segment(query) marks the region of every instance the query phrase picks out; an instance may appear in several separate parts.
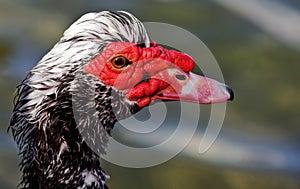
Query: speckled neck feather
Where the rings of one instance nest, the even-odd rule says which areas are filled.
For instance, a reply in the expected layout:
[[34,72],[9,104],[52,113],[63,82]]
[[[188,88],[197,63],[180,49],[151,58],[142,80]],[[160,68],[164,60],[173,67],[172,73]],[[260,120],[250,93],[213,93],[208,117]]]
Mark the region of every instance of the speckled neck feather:
[[[99,189],[108,188],[105,182],[107,175],[101,168],[98,154],[105,150],[105,146],[108,139],[106,132],[109,133],[117,120],[114,112],[117,112],[122,119],[139,110],[136,104],[125,103],[123,95],[113,88],[105,85],[94,76],[83,73],[83,66],[89,62],[111,42],[116,41],[123,41],[150,46],[150,40],[143,25],[129,13],[121,12],[116,13],[105,11],[103,12],[86,14],[73,24],[66,31],[61,39],[48,54],[44,56],[37,66],[32,69],[22,83],[18,86],[12,118],[9,127],[20,150],[21,160],[20,164],[23,175],[20,187],[33,189],[38,188],[48,189],[53,188],[62,188]],[[91,95],[90,103],[80,104],[80,99]],[[101,144],[96,151],[89,144]],[[82,75],[79,81],[75,78],[77,74]],[[78,115],[74,116],[74,106]],[[82,135],[85,131],[87,134]],[[91,119],[95,117],[99,119]]]

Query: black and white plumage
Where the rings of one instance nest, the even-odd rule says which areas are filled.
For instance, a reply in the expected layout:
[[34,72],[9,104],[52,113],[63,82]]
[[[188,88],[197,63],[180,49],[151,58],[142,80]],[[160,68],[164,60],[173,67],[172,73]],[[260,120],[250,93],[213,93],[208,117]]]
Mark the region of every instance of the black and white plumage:
[[81,189],[103,189],[108,188],[105,181],[108,176],[100,167],[99,155],[105,151],[109,135],[115,123],[119,120],[128,117],[158,99],[163,100],[182,100],[199,103],[214,103],[233,99],[233,92],[229,87],[214,80],[191,73],[194,66],[192,58],[184,53],[166,49],[151,41],[142,23],[131,14],[123,11],[117,12],[104,11],[99,13],[89,13],[83,16],[68,28],[60,40],[29,73],[17,89],[15,104],[9,128],[20,150],[21,160],[20,164],[23,175],[20,187],[28,189],[74,188]]
[[[126,41],[138,44],[150,45],[150,39],[143,25],[135,17],[128,13],[121,11],[117,13],[105,11],[98,13],[89,13],[83,16],[73,24],[66,30],[63,36],[50,52],[44,56],[40,62],[30,71],[24,81],[18,86],[15,106],[9,128],[10,128],[19,148],[22,160],[20,164],[23,175],[21,187],[30,189],[39,188],[108,188],[105,184],[105,180],[107,176],[101,168],[98,155],[89,148],[76,128],[76,124],[72,113],[71,83],[74,82],[75,74],[86,64],[94,58],[109,43],[115,41]],[[100,105],[109,100],[106,96],[100,96],[101,100],[99,103],[99,118],[108,132],[117,120],[114,116],[101,115],[101,109]],[[86,76],[91,78],[84,84],[95,82],[98,87],[96,90],[112,93],[113,88],[108,88],[92,76]]]

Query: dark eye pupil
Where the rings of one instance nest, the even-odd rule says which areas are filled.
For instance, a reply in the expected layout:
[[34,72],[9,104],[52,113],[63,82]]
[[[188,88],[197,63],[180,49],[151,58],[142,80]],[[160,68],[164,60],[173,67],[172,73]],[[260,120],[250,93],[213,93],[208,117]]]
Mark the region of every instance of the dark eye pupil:
[[115,63],[117,66],[121,66],[125,64],[125,59],[122,57],[118,57],[115,59]]

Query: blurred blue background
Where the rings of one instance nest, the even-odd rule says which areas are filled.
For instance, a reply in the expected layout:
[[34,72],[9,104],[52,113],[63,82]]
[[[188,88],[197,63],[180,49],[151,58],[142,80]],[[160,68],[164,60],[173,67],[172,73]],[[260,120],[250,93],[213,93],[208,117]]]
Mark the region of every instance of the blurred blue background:
[[[208,47],[215,56],[223,72],[226,83],[234,89],[236,96],[235,102],[228,103],[225,121],[221,133],[212,147],[207,153],[199,155],[191,143],[182,153],[164,164],[150,168],[134,169],[120,167],[103,161],[104,166],[111,178],[108,183],[111,188],[156,188],[173,189],[185,187],[190,188],[200,188],[245,189],[251,188],[264,189],[274,188],[283,189],[295,189],[300,188],[300,99],[299,76],[300,66],[300,0],[253,0],[249,1],[227,0],[200,1],[194,0],[158,0],[154,1],[138,0],[113,0],[109,1],[77,0],[70,1],[46,0],[35,1],[31,0],[0,0],[0,87],[1,93],[0,104],[0,188],[15,188],[19,181],[18,161],[17,150],[12,138],[7,132],[7,128],[10,117],[15,87],[24,78],[26,74],[39,60],[59,39],[66,28],[79,17],[86,12],[106,10],[126,10],[131,12],[143,21],[163,22],[173,24],[186,29],[198,36]],[[200,125],[195,137],[196,142],[203,131],[204,127]],[[203,112],[209,112],[209,107],[205,106]]]

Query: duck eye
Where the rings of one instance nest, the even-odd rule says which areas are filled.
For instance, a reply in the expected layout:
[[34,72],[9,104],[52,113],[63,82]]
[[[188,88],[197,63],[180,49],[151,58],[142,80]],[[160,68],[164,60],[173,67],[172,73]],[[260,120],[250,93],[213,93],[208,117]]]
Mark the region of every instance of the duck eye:
[[119,69],[123,68],[129,64],[129,61],[126,57],[122,56],[117,56],[113,58],[112,57],[111,62],[114,68]]

